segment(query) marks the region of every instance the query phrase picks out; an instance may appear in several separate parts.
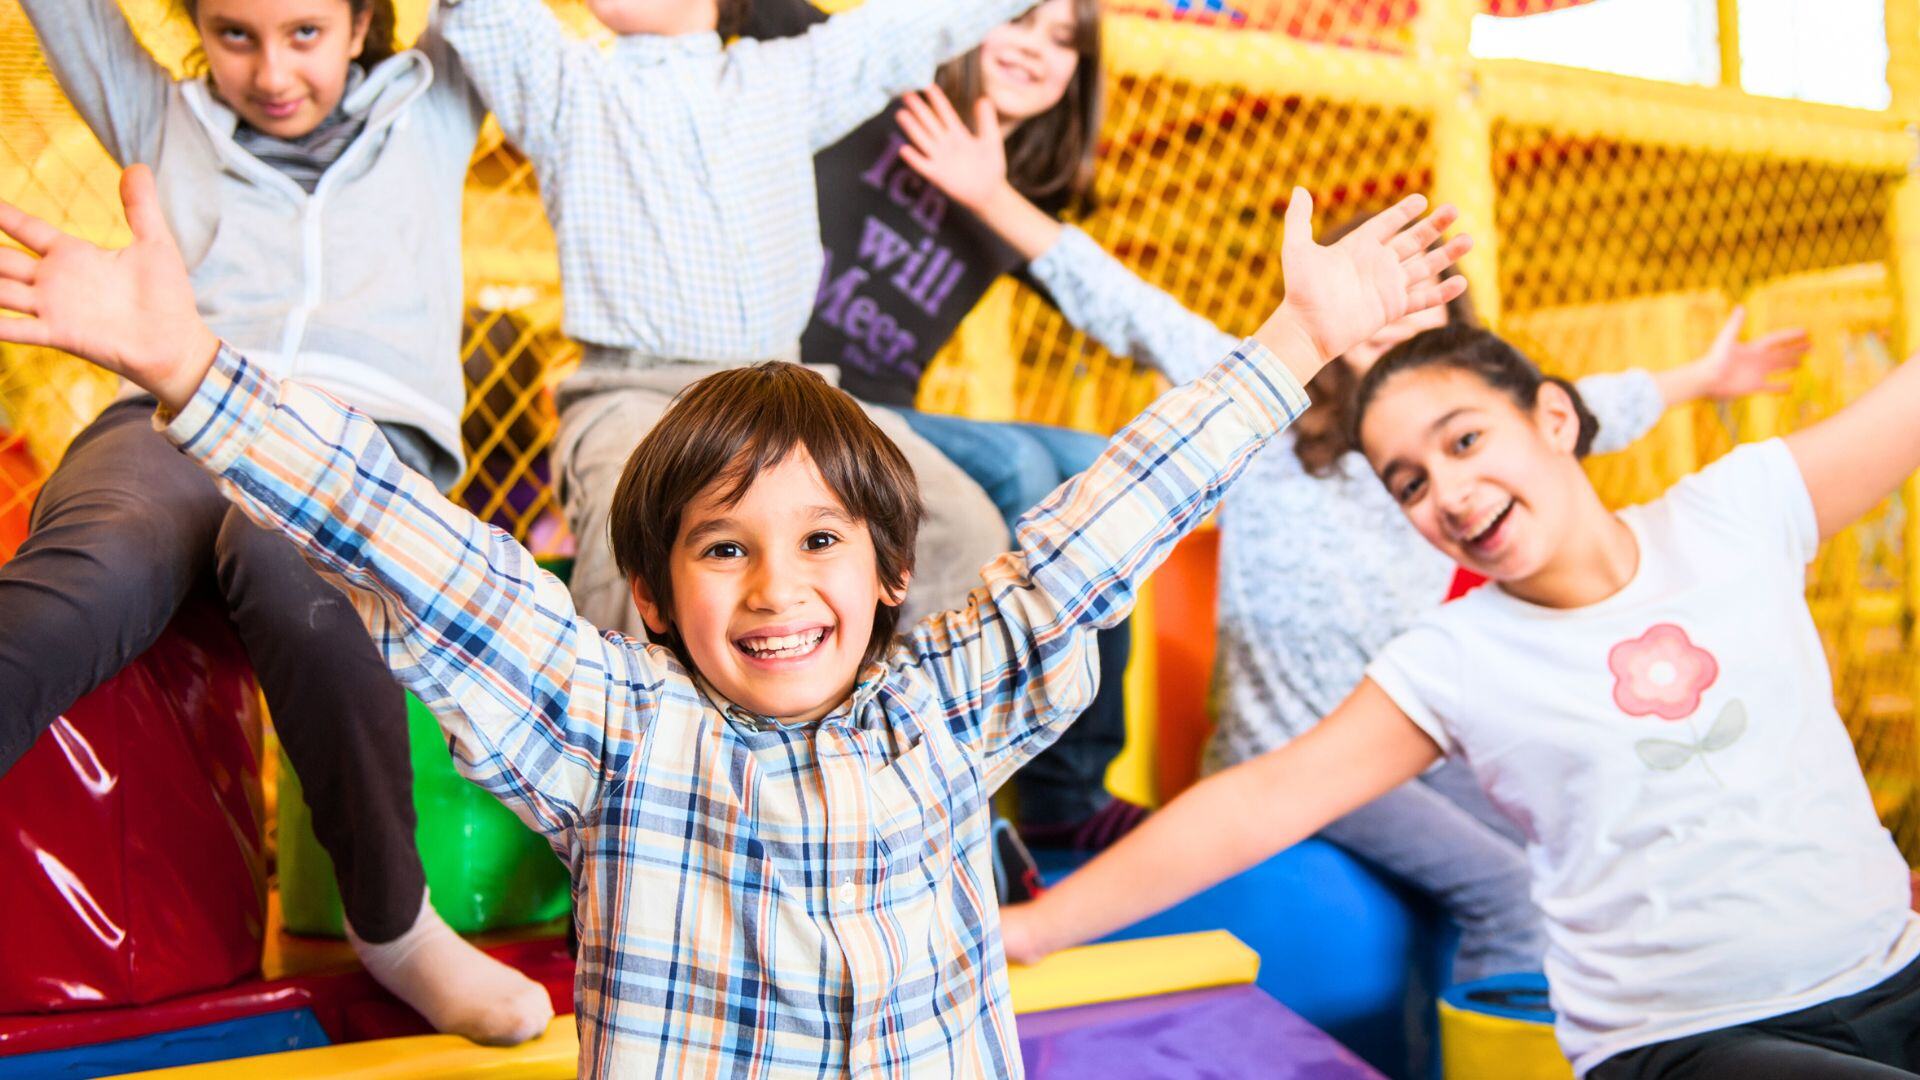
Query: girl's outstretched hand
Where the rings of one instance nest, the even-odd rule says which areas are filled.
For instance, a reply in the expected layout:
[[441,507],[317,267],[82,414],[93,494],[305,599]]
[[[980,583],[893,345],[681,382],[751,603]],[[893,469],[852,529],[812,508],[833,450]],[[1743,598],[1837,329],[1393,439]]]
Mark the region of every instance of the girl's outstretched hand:
[[1811,348],[1809,334],[1803,329],[1780,330],[1751,341],[1739,339],[1747,317],[1744,307],[1736,307],[1710,347],[1700,358],[1678,371],[1691,379],[1689,387],[1692,397],[1713,400],[1728,400],[1756,393],[1783,393],[1792,389],[1792,376]]
[[896,119],[912,144],[901,149],[901,158],[920,175],[959,204],[977,212],[1007,185],[1007,165],[1004,140],[996,111],[983,96],[976,104],[974,126],[968,127],[942,90],[909,93]]
[[0,341],[60,349],[126,377],[175,411],[183,407],[198,387],[218,350],[219,341],[199,317],[186,267],[162,215],[152,175],[144,165],[127,168],[121,180],[121,195],[134,239],[130,246],[112,252],[71,236],[9,204],[0,201],[0,231],[26,250],[0,245]]
[[1304,373],[1290,359],[1289,366],[1304,383],[1329,361],[1405,315],[1444,304],[1466,291],[1466,281],[1457,276],[1442,281],[1438,275],[1471,249],[1471,237],[1460,235],[1434,246],[1459,215],[1452,206],[1444,206],[1422,219],[1428,200],[1412,194],[1328,247],[1313,240],[1311,196],[1302,188],[1295,188],[1285,218],[1282,259],[1287,294],[1279,309],[1257,336],[1284,359],[1299,354],[1298,343],[1309,343],[1317,358]]

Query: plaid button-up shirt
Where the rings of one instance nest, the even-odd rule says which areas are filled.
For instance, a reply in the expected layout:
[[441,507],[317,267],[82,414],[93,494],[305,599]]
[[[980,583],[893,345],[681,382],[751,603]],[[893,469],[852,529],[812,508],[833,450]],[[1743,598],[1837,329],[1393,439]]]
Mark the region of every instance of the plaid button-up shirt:
[[971,48],[991,29],[1030,8],[1036,0],[872,0],[793,39],[723,45],[717,34],[621,37],[607,50],[569,35],[540,0],[445,0],[441,28],[507,136],[531,158],[558,242],[567,334],[579,341],[668,359],[728,363],[792,357],[812,311],[823,268],[813,157],[904,93],[931,84],[938,64]]
[[508,535],[477,521],[396,460],[373,422],[299,383],[279,384],[228,349],[166,432],[254,521],[285,534],[351,596],[392,669],[441,718],[457,767],[545,835],[571,867],[581,939],[576,988],[582,1074],[675,1077],[1008,1077],[1022,1073],[998,928],[989,846],[989,795],[1084,709],[1098,682],[1094,632],[1126,615],[1142,582],[1183,534],[1202,521],[1255,452],[1305,407],[1305,393],[1270,352],[1250,341],[1194,384],[1167,394],[1125,429],[1093,467],[1022,520],[1015,551],[987,566],[966,610],[929,617],[864,673],[849,701],[817,724],[786,728],[730,706],[663,648],[598,632],[575,614],[568,591]]

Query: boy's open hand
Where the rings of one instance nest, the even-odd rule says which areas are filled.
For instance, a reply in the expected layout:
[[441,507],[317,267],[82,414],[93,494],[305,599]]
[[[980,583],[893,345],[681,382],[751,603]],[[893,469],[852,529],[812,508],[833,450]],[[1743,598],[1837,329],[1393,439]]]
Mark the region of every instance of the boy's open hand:
[[1282,258],[1286,289],[1285,301],[1257,336],[1285,359],[1300,351],[1286,348],[1304,339],[1318,356],[1310,371],[1293,371],[1304,383],[1327,362],[1408,314],[1444,304],[1465,292],[1467,282],[1457,276],[1443,281],[1437,276],[1471,249],[1471,237],[1460,235],[1434,246],[1458,215],[1452,206],[1444,206],[1422,219],[1428,200],[1413,194],[1331,245],[1323,246],[1313,240],[1311,195],[1296,187],[1286,214]]
[[9,204],[0,201],[0,231],[26,250],[0,245],[0,341],[60,349],[128,378],[175,411],[183,407],[199,386],[220,345],[198,314],[186,267],[162,215],[152,175],[145,166],[135,165],[122,174],[121,195],[134,239],[129,247],[112,252],[73,237]]

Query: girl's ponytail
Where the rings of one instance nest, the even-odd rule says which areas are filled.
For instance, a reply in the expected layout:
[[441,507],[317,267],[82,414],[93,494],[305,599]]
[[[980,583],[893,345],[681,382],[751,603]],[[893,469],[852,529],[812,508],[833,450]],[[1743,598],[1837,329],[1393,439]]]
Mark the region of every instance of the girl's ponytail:
[[1545,376],[1533,362],[1491,331],[1475,326],[1451,325],[1424,331],[1390,349],[1364,374],[1352,396],[1346,436],[1350,445],[1359,446],[1359,433],[1366,411],[1382,386],[1397,374],[1432,367],[1467,373],[1505,394],[1522,410],[1531,410],[1538,403],[1540,389],[1551,382],[1569,395],[1580,425],[1575,448],[1576,457],[1588,456],[1599,426],[1574,384],[1564,378]]

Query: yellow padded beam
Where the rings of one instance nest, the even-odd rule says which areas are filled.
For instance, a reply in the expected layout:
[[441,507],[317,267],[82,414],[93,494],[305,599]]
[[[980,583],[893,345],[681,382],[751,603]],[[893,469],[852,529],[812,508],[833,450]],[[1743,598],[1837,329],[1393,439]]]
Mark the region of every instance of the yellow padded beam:
[[1011,990],[1017,1014],[1140,998],[1206,988],[1252,984],[1258,975],[1259,955],[1227,931],[1210,931],[1086,946],[1060,951],[1037,965],[1010,967]]
[[[280,1080],[303,1080],[351,1076],[359,1080],[414,1080],[426,1077],[466,1077],[481,1080],[556,1080],[574,1077],[579,1045],[573,1016],[557,1016],[541,1038],[519,1047],[504,1049],[479,1047],[456,1036],[437,1035],[372,1041],[131,1074],[156,1080],[249,1080],[265,1075]],[[1017,1012],[1033,1012],[1253,982],[1258,973],[1259,955],[1223,930],[1080,947],[1062,951],[1037,965],[1011,969],[1012,994]]]

